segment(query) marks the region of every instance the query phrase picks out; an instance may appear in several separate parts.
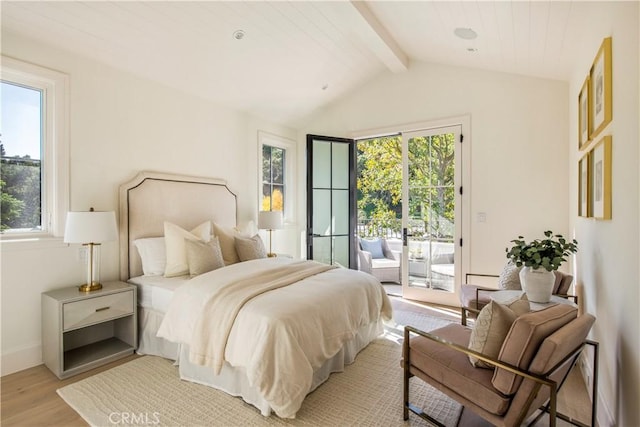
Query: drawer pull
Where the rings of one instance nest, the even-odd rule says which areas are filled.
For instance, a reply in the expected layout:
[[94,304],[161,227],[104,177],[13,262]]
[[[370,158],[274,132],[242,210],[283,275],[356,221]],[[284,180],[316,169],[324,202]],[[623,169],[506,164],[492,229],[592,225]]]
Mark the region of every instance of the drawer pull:
[[94,311],[98,312],[102,311],[107,310],[111,307],[109,306],[105,306],[107,307],[98,308]]

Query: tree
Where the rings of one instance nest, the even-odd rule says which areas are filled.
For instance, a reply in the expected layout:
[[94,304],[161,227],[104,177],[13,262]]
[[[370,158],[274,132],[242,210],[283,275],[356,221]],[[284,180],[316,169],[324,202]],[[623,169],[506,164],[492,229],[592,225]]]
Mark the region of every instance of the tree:
[[27,155],[21,156],[7,157],[3,144],[0,142],[1,164],[0,174],[1,188],[2,214],[0,224],[0,230],[19,228],[25,228],[32,229],[41,226],[41,165],[40,160],[32,159]]
[[[409,215],[415,234],[422,232],[425,236],[445,238],[452,238],[454,215],[454,151],[455,145],[452,133],[427,137],[412,138],[408,141],[409,173]],[[400,136],[371,139],[358,143],[358,204],[359,220],[368,224],[364,231],[364,235],[377,235],[382,230],[387,228],[399,234],[402,202],[402,142]]]

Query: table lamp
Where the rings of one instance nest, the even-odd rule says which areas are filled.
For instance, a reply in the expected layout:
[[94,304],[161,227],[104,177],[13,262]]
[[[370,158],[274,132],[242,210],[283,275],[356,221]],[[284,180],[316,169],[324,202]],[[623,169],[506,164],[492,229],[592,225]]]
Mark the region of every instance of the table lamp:
[[269,253],[266,255],[269,257],[273,257],[278,256],[272,252],[272,234],[271,234],[273,230],[282,228],[282,211],[260,211],[258,218],[258,228],[260,229],[269,230]]
[[68,212],[67,214],[64,238],[64,243],[78,243],[88,247],[87,268],[87,279],[86,283],[80,286],[79,290],[83,292],[88,292],[97,290],[102,288],[100,281],[100,269],[99,248],[102,242],[117,240],[117,230],[115,212],[111,211],[105,212],[97,212],[92,208],[87,212]]

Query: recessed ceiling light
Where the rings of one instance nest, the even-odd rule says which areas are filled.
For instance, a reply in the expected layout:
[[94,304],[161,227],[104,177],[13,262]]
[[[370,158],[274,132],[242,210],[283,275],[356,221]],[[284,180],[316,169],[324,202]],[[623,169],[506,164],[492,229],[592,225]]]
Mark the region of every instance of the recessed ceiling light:
[[474,30],[470,28],[465,28],[459,27],[454,30],[454,34],[458,37],[467,40],[472,40],[476,38],[477,38],[477,34]]
[[237,40],[241,40],[244,38],[245,34],[246,33],[242,30],[237,30],[233,32],[233,38]]

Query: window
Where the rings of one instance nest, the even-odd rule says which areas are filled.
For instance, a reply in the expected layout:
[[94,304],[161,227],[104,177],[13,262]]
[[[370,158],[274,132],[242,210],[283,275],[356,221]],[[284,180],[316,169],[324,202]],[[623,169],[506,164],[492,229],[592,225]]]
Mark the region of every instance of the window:
[[2,95],[2,112],[0,120],[1,187],[2,207],[0,226],[3,239],[29,237],[61,236],[63,232],[63,222],[68,206],[68,152],[66,96],[68,77],[61,73],[2,56],[2,80],[0,88]]
[[262,203],[261,210],[266,211],[284,211],[284,206],[285,202],[284,197],[284,183],[286,159],[286,154],[285,149],[264,144],[262,147],[262,177],[263,175]]
[[261,187],[259,204],[260,210],[266,210],[283,211],[284,220],[290,222],[294,220],[295,191],[294,187],[295,177],[295,163],[296,159],[295,142],[281,137],[263,132],[259,132],[258,140],[261,154],[260,159],[260,187]]

